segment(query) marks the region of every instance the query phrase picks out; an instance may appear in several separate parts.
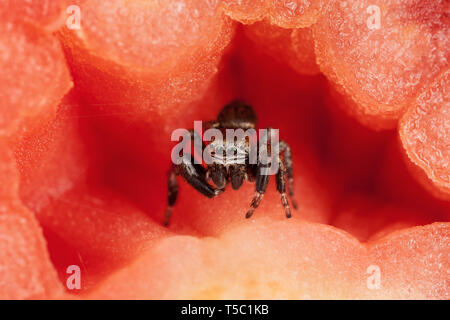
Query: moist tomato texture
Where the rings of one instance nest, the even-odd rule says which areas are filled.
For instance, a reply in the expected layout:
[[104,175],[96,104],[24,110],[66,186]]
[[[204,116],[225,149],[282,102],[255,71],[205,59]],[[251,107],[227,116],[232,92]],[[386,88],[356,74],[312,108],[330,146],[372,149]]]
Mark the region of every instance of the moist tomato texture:
[[[392,1],[283,1],[271,0],[71,1],[81,9],[81,28],[68,28],[67,1],[6,1],[0,8],[0,176],[0,297],[19,299],[170,298],[174,299],[245,298],[354,298],[449,299],[450,205],[449,5],[447,1],[400,0]],[[292,147],[296,197],[299,207],[290,219],[286,219],[273,177],[263,201],[251,219],[244,218],[254,192],[254,184],[245,182],[238,192],[229,188],[217,198],[208,199],[180,179],[180,191],[169,228],[162,227],[167,195],[167,173],[170,167],[171,133],[176,128],[192,128],[194,120],[214,120],[221,107],[237,97],[253,105],[259,119],[258,127],[279,128],[281,137]],[[77,264],[81,271],[81,289],[67,289],[68,267]]]

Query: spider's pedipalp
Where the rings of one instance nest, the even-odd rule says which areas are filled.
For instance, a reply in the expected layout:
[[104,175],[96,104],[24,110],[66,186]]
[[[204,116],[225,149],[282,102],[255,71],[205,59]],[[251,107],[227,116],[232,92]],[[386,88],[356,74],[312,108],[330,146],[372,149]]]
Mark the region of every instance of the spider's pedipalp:
[[230,173],[230,179],[232,187],[234,190],[238,190],[241,186],[242,185],[246,175],[245,169],[246,171],[246,169],[245,165],[231,165],[229,169]]

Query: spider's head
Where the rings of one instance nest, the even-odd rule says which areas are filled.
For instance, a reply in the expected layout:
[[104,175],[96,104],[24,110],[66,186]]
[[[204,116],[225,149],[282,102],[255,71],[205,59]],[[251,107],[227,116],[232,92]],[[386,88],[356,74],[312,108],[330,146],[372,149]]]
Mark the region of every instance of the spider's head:
[[210,143],[207,148],[208,148],[211,156],[210,163],[208,164],[224,165],[222,166],[229,167],[230,165],[241,164],[246,164],[249,154],[249,143],[245,138],[240,140],[229,141],[225,140],[215,140]]
[[243,139],[240,141],[226,141],[216,140],[210,143],[208,146],[211,158],[208,166],[210,167],[211,177],[215,185],[220,189],[224,188],[228,178],[230,179],[233,189],[238,189],[242,184],[245,174],[248,161],[249,151],[249,145],[247,139]]

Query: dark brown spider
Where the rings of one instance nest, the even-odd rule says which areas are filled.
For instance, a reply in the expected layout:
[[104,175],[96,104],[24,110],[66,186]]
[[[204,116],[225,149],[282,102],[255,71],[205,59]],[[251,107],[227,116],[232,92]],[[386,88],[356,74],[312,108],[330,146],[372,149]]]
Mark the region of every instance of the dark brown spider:
[[[246,218],[250,218],[260,203],[267,188],[270,175],[262,173],[264,168],[268,168],[273,162],[277,161],[276,181],[277,189],[281,196],[281,200],[287,218],[292,217],[286,193],[286,179],[288,183],[288,190],[294,209],[298,209],[294,199],[292,162],[290,146],[285,142],[280,140],[278,147],[279,151],[270,161],[262,161],[261,152],[261,145],[257,146],[251,138],[257,135],[248,135],[239,139],[234,139],[213,140],[206,146],[197,133],[192,128],[189,132],[192,142],[197,135],[202,144],[201,151],[204,152],[207,147],[210,151],[210,161],[206,164],[194,161],[195,157],[193,152],[182,155],[182,160],[180,164],[173,164],[169,174],[168,185],[168,206],[165,214],[164,225],[168,225],[172,210],[178,196],[178,184],[176,176],[180,175],[193,187],[198,191],[209,198],[216,197],[224,191],[227,184],[231,183],[233,189],[239,189],[244,180],[255,182],[256,192],[251,202],[249,210],[246,214]],[[257,118],[255,113],[251,106],[239,101],[235,101],[223,107],[216,120],[207,122],[206,129],[213,128],[218,130],[225,135],[226,129],[254,131],[256,126]],[[272,129],[268,127],[265,139],[268,153],[273,149],[267,136],[272,135]],[[251,147],[255,145],[256,151],[254,161],[250,161],[252,158]],[[214,185],[210,184],[211,179]]]

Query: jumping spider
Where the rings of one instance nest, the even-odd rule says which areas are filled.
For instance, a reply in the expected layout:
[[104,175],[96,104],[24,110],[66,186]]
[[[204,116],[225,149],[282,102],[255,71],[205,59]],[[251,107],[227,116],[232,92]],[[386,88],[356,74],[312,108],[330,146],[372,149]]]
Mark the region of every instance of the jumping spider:
[[[172,210],[178,196],[178,184],[176,176],[180,175],[195,189],[209,198],[214,198],[223,192],[227,184],[231,183],[232,188],[236,190],[240,188],[244,180],[255,182],[256,192],[250,204],[250,208],[246,214],[246,218],[250,218],[260,203],[267,188],[270,175],[260,174],[261,170],[269,165],[262,163],[258,157],[255,162],[250,162],[250,153],[251,139],[247,139],[240,141],[214,140],[206,146],[202,140],[202,153],[205,148],[211,148],[212,163],[207,165],[195,163],[193,154],[184,154],[181,164],[173,164],[169,173],[168,186],[168,206],[165,214],[164,225],[168,225]],[[256,128],[257,117],[252,107],[240,101],[235,101],[223,107],[216,120],[207,122],[207,128],[215,128],[224,133],[227,129],[252,129]],[[279,152],[275,159],[278,163],[276,175],[276,181],[277,189],[281,196],[281,200],[287,218],[292,217],[286,193],[286,179],[288,183],[288,193],[294,208],[297,209],[297,205],[294,199],[292,162],[291,149],[285,141],[279,141]],[[192,142],[197,134],[192,128],[189,132]],[[227,157],[226,150],[234,152],[234,157]],[[245,161],[236,162],[239,158]],[[272,132],[269,127],[266,132]],[[212,179],[214,186],[209,183]]]

